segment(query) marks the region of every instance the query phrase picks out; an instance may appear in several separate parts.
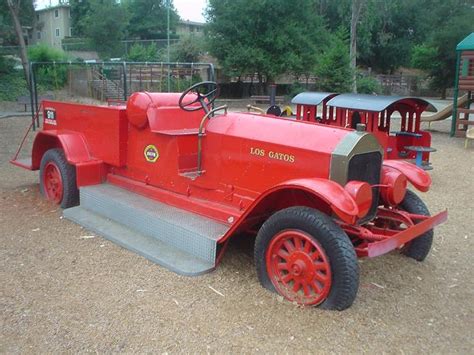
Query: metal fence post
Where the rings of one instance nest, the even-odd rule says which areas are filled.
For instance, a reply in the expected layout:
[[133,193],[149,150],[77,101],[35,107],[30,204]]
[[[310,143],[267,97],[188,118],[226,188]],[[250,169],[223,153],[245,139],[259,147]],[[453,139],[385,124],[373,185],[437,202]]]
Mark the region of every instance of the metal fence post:
[[30,86],[29,84],[30,100],[31,107],[32,123],[32,128],[34,132],[36,128],[35,126],[35,122],[34,105],[33,93],[34,87],[34,82],[32,72],[33,74],[33,64],[31,61],[29,64],[29,78]]
[[123,86],[124,94],[124,101],[126,101],[128,96],[127,89],[127,76],[126,72],[127,68],[126,62],[123,62],[123,68],[124,82]]

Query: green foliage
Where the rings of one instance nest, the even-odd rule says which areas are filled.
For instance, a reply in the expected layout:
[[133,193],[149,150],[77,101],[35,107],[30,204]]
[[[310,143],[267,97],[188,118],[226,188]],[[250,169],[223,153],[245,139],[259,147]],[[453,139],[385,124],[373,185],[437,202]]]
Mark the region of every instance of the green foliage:
[[88,38],[92,47],[99,52],[102,57],[108,57],[121,56],[122,54],[120,43],[125,37],[129,19],[127,9],[120,3],[114,0],[87,0],[84,5],[84,8],[81,8],[84,13],[81,18],[77,20],[77,24],[83,33],[84,36]]
[[20,96],[28,95],[29,94],[26,81],[22,71],[18,70],[14,70],[8,73],[0,73],[0,101],[14,101]]
[[357,78],[357,92],[363,94],[379,94],[382,92],[382,88],[380,84],[375,78],[368,76],[362,76]]
[[[167,38],[167,4],[168,0],[129,0],[124,2],[124,6],[130,15],[130,21],[127,27],[127,31],[130,37],[142,39],[162,39]],[[173,32],[176,30],[176,26],[179,20],[179,16],[173,6],[172,1],[170,1],[170,31]]]
[[[9,9],[7,5],[7,0],[2,0],[4,1],[0,1],[0,37],[3,41],[2,45],[18,45],[18,40],[14,28],[13,23]],[[22,26],[33,26],[35,17],[34,11],[33,0],[13,0],[13,3],[19,5],[19,19]]]
[[[35,73],[36,83],[40,86],[46,89],[59,89],[63,87],[67,81],[67,67],[63,65],[47,64],[41,64],[35,67]],[[59,62],[68,60],[67,55],[61,50],[43,44],[32,47],[30,47],[28,51],[28,57],[31,62]]]
[[313,0],[299,0],[296,7],[293,1],[281,0],[265,1],[243,0],[209,0],[207,12],[208,22],[209,49],[229,75],[240,76],[247,73],[258,73],[261,81],[265,78],[268,83],[279,75],[288,72],[292,72],[298,75],[311,72],[316,58],[327,41],[327,34],[321,18],[314,14]]
[[431,80],[431,87],[441,92],[443,98],[446,93],[446,89],[453,86],[455,75],[456,58],[455,47],[461,40],[469,34],[474,31],[474,21],[471,20],[474,16],[474,8],[468,7],[465,3],[460,0],[450,0],[439,4],[440,9],[435,12],[440,16],[435,16],[438,21],[433,21],[433,30],[425,43],[419,46],[415,46],[412,52],[412,63],[415,67],[426,70]]
[[438,52],[437,48],[435,48],[427,44],[421,44],[413,47],[411,61],[412,67],[425,70],[430,70],[434,68],[438,64],[436,58]]
[[185,79],[181,77],[174,76],[170,78],[170,92],[182,92],[194,84],[195,84],[202,81],[202,79],[199,75],[195,75],[190,79]]
[[44,62],[63,61],[68,59],[66,53],[59,49],[51,47],[45,44],[41,44],[36,46],[30,47],[28,50],[28,57],[30,61],[39,62]]
[[155,44],[146,45],[138,44],[133,44],[128,53],[126,59],[129,61],[139,62],[143,62],[158,61],[160,56]]
[[14,70],[15,62],[12,57],[0,56],[0,74],[5,74],[9,73]]
[[[372,67],[376,70],[385,72],[393,70],[399,66],[408,64],[411,46],[423,36],[426,17],[427,0],[364,0],[357,31],[357,38],[358,64]],[[351,6],[352,0],[342,0],[336,1],[316,0],[319,13],[327,19],[328,26],[334,31],[340,26],[344,26],[345,30],[349,30],[351,18]]]
[[180,41],[175,44],[170,48],[171,56],[172,61],[186,62],[190,63],[194,62],[198,62],[201,55],[203,54],[204,42],[200,37],[196,36],[185,36],[180,39]]
[[318,58],[318,62],[315,71],[315,73],[318,78],[318,85],[321,90],[335,92],[347,92],[351,90],[352,72],[350,67],[349,48],[347,34],[347,32],[340,28],[335,34],[328,49]]
[[299,94],[303,92],[308,91],[307,88],[300,83],[299,82],[295,82],[291,85],[290,85],[286,96],[288,101],[289,101],[294,97]]
[[78,37],[84,37],[86,33],[85,25],[84,20],[87,17],[90,10],[90,0],[69,0],[71,17],[71,21],[73,32],[73,36]]

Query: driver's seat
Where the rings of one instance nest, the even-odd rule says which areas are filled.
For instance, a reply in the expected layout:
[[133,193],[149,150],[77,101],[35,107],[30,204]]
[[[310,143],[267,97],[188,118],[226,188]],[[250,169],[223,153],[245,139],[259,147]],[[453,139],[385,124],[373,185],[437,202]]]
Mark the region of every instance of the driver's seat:
[[177,107],[162,107],[152,108],[147,111],[148,120],[150,131],[159,134],[180,136],[183,135],[197,135],[199,131],[199,126],[202,119],[205,114],[204,110],[200,110],[191,112],[185,111],[176,106]]
[[[199,109],[191,112],[180,109],[179,105],[180,93],[158,93],[138,92],[131,95],[127,103],[127,116],[130,123],[139,129],[149,126],[151,131],[159,134],[176,135],[184,135],[197,134],[200,122],[205,113],[203,109]],[[197,102],[196,106],[201,106]]]

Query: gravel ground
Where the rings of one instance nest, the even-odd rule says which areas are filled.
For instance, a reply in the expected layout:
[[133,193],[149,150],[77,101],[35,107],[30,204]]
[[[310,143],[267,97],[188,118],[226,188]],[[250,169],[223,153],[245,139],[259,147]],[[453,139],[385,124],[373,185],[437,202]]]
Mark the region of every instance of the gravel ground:
[[357,300],[351,308],[342,312],[323,311],[316,308],[302,309],[261,288],[257,280],[253,265],[251,240],[242,240],[231,245],[222,263],[215,272],[196,278],[179,276],[99,237],[90,238],[91,233],[77,225],[61,218],[61,211],[55,206],[42,200],[37,183],[38,175],[12,166],[8,162],[28,122],[27,118],[0,119],[0,329],[0,353],[112,352],[215,353],[268,352],[272,353],[357,352],[415,353],[419,351],[437,353],[473,353],[473,246],[474,146],[468,150],[463,149],[463,140],[448,138],[449,122],[433,123],[433,146],[439,150],[431,156],[434,165],[432,190],[423,196],[432,212],[449,208],[449,222],[437,228],[433,252],[423,264],[394,253],[380,258],[361,260],[361,284]]

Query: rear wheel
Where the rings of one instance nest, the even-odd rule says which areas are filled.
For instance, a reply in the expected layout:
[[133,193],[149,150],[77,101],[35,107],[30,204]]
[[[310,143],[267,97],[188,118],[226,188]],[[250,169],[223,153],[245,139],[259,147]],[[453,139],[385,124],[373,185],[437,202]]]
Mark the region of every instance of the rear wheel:
[[[407,244],[402,248],[402,253],[418,261],[422,261],[426,258],[429,253],[431,249],[433,238],[433,230],[429,230],[419,237],[413,240]],[[407,190],[406,194],[404,199],[398,207],[410,213],[426,216],[430,216],[430,213],[427,207],[421,199],[414,192]]]
[[49,149],[43,156],[40,166],[40,189],[45,198],[59,205],[63,208],[68,208],[78,205],[79,201],[79,194],[76,183],[76,174],[75,167],[68,163],[61,149]]
[[359,282],[359,273],[356,255],[351,242],[342,229],[328,216],[314,209],[303,207],[292,207],[276,213],[265,222],[258,233],[255,244],[255,259],[258,276],[261,283],[264,287],[277,292],[290,301],[307,306],[319,306],[326,309],[342,310],[349,307],[353,302],[357,294]]

